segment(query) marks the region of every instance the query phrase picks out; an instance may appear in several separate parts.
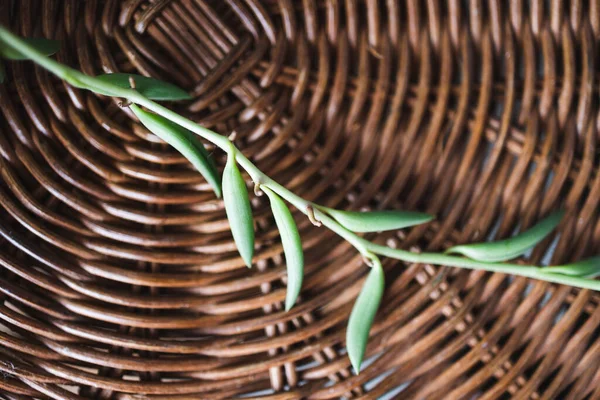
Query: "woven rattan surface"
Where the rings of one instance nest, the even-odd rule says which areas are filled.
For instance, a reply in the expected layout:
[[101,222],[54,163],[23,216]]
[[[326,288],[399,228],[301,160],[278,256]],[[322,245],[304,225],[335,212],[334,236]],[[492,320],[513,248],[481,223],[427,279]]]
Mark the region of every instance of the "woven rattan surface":
[[[222,205],[205,182],[179,154],[142,128],[117,101],[72,88],[24,61],[7,65],[7,81],[0,89],[0,398],[121,399],[228,399],[244,395],[260,399],[400,398],[404,399],[599,398],[600,297],[593,292],[501,275],[385,261],[387,291],[371,335],[368,366],[355,377],[344,351],[345,322],[368,269],[349,244],[297,215],[307,262],[302,301],[287,314],[281,307],[285,294],[285,269],[278,233],[264,197],[254,198],[258,248],[253,270],[248,270],[236,253]],[[537,264],[554,243],[553,262],[565,262],[598,252],[600,241],[598,206],[600,187],[598,88],[599,80],[600,1],[505,1],[237,0],[86,0],[1,0],[0,21],[22,35],[58,38],[64,43],[56,58],[89,74],[124,71],[159,77],[188,89],[195,99],[169,106],[222,134],[236,133],[236,144],[265,172],[305,198],[339,208],[407,208],[435,213],[438,220],[406,232],[375,235],[372,239],[402,248],[440,250],[453,243],[481,240],[494,231],[502,238],[562,206],[568,210],[557,241],[540,245],[528,261]],[[221,167],[225,163],[221,152],[214,152]]]

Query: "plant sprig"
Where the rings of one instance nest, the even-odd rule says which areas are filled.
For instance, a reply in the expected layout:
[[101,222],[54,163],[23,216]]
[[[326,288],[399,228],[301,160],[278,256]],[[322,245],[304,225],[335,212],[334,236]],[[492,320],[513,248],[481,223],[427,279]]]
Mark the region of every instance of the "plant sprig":
[[[288,292],[285,304],[286,311],[292,307],[300,292],[303,276],[303,252],[298,229],[284,200],[291,204],[317,225],[324,225],[350,243],[363,257],[371,269],[350,315],[346,340],[349,357],[356,372],[360,371],[370,330],[384,291],[384,272],[380,259],[380,255],[410,263],[419,263],[504,273],[600,291],[600,281],[592,279],[600,274],[600,256],[565,265],[542,267],[504,262],[521,256],[550,234],[556,228],[562,216],[560,211],[552,214],[530,229],[508,239],[492,242],[461,245],[450,248],[444,253],[417,253],[375,244],[356,234],[356,232],[372,232],[400,229],[430,221],[434,217],[423,213],[400,211],[355,212],[331,209],[303,199],[263,173],[226,137],[209,130],[153,101],[158,100],[177,100],[189,98],[187,93],[174,85],[151,78],[127,74],[107,74],[93,77],[61,64],[48,56],[59,50],[54,40],[20,38],[0,25],[0,58],[22,60],[27,59],[46,69],[73,86],[100,94],[123,99],[123,106],[130,106],[133,112],[148,129],[171,145],[188,159],[213,187],[218,197],[221,193],[218,173],[202,144],[190,136],[190,131],[227,153],[227,161],[223,175],[222,190],[227,215],[236,245],[244,262],[251,267],[254,250],[254,228],[247,188],[238,166],[247,172],[257,188],[262,189],[269,198],[277,226],[281,234],[288,272]],[[0,82],[4,77],[4,71],[0,62]],[[463,256],[447,255],[457,252]]]

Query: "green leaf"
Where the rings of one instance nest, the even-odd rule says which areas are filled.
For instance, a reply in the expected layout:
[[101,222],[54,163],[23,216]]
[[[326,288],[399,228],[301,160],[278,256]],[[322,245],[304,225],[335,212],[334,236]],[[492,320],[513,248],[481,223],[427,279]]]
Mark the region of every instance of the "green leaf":
[[262,187],[262,190],[266,193],[269,198],[276,223],[280,233],[286,261],[287,275],[287,288],[285,308],[288,312],[294,305],[301,290],[303,279],[304,260],[302,246],[300,236],[295,222],[290,211],[282,199],[275,193],[267,187]]
[[248,193],[245,182],[239,170],[233,154],[229,154],[223,174],[223,195],[226,213],[228,218],[235,243],[242,258],[247,266],[251,268],[254,251],[254,234],[252,213]]
[[[48,56],[54,54],[60,50],[60,41],[50,39],[40,38],[20,38],[23,40],[29,45],[31,46],[36,50],[43,54],[41,55]],[[11,47],[5,46],[0,46],[0,57],[11,60],[24,60],[29,59],[17,50]]]
[[426,213],[407,211],[397,211],[393,210],[365,212],[347,211],[342,211],[328,208],[324,208],[325,211],[344,227],[354,232],[370,232],[394,230],[429,222],[434,217]]
[[558,211],[553,213],[529,229],[513,237],[503,240],[482,243],[462,245],[455,246],[447,250],[446,253],[458,253],[468,257],[474,260],[486,262],[498,262],[513,259],[523,254],[527,251],[532,248],[554,230],[564,215],[564,211]]
[[381,300],[385,286],[383,269],[380,262],[376,262],[373,266],[354,305],[349,319],[346,336],[346,341],[347,349],[351,363],[358,374],[366,349],[369,333]]
[[136,105],[131,105],[130,108],[146,128],[172,146],[184,156],[204,177],[211,185],[217,197],[221,197],[221,191],[220,182],[217,170],[215,166],[203,145],[200,143],[194,134],[161,116],[143,110]]
[[[152,78],[134,74],[124,73],[110,73],[96,76],[96,79],[127,89],[131,88],[129,78],[133,77],[135,84],[135,89],[140,93],[149,99],[156,100],[182,100],[191,99],[191,96],[185,91],[175,85]],[[95,92],[108,96],[115,96],[115,94],[101,88],[94,88]]]
[[541,269],[541,272],[559,274],[584,278],[595,278],[600,276],[600,256],[597,256],[564,265],[550,266]]
[[200,152],[202,156],[206,161],[208,165],[207,166],[208,171],[206,173],[200,171],[208,182],[212,185],[217,197],[221,198],[221,184],[217,167],[212,156],[208,152],[200,140],[199,136],[192,132],[182,127],[167,120],[171,124],[177,126],[175,127],[181,128],[183,133],[191,144]]

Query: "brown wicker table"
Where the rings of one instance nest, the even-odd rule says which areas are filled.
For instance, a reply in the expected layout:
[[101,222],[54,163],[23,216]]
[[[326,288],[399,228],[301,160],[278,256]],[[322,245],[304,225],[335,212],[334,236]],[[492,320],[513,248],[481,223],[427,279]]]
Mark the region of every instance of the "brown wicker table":
[[[143,128],[114,100],[72,88],[25,61],[7,65],[7,79],[0,92],[0,399],[117,399],[327,399],[350,398],[455,399],[600,399],[600,313],[597,293],[495,274],[385,261],[387,290],[369,341],[367,367],[355,377],[344,349],[345,324],[366,272],[359,255],[339,237],[296,216],[305,245],[306,275],[301,300],[290,312],[284,313],[285,271],[279,237],[264,197],[254,198],[258,247],[255,267],[249,271],[236,253],[222,204],[184,158]],[[560,206],[568,210],[558,242],[546,242],[532,253],[528,262],[568,261],[599,252],[600,135],[599,82],[600,1],[546,1],[372,0],[126,0],[1,0],[0,23],[23,35],[61,39],[63,46],[56,58],[89,74],[123,71],[158,77],[190,90],[193,100],[168,106],[221,134],[236,133],[236,143],[263,171],[305,198],[342,209],[399,208],[424,210],[438,215],[437,221],[403,232],[376,235],[375,241],[408,249],[440,250],[454,243],[481,240],[494,231],[500,238]],[[214,152],[221,167],[224,155]]]

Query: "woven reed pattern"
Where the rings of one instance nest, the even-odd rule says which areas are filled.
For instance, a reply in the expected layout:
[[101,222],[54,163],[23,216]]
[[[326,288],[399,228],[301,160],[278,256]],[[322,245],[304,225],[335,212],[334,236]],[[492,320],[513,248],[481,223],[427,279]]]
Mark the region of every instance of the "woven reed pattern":
[[[401,398],[405,399],[600,398],[600,297],[592,292],[500,275],[385,261],[387,288],[368,348],[369,364],[359,376],[352,375],[344,347],[345,323],[367,270],[349,244],[297,215],[307,260],[305,284],[299,305],[284,313],[285,271],[278,233],[264,197],[254,198],[258,248],[254,269],[248,270],[236,253],[222,206],[203,179],[177,153],[141,127],[117,101],[72,88],[25,61],[7,65],[7,83],[0,85],[0,398],[113,399],[229,399],[244,395],[257,399]],[[600,38],[600,0],[511,2],[474,0],[466,1],[276,0],[106,0],[0,1],[0,22],[22,35],[58,38],[64,43],[56,58],[89,74],[119,71],[142,73],[176,83],[193,93],[193,101],[168,106],[223,134],[237,133],[236,143],[263,171],[307,199],[342,209],[406,207],[435,213],[437,221],[406,232],[372,236],[374,240],[405,248],[438,250],[455,243],[480,240],[495,231],[500,238],[563,205],[568,211],[552,260],[562,262],[597,253],[600,247],[599,192],[598,42]],[[538,264],[553,241],[545,241],[527,261]]]

